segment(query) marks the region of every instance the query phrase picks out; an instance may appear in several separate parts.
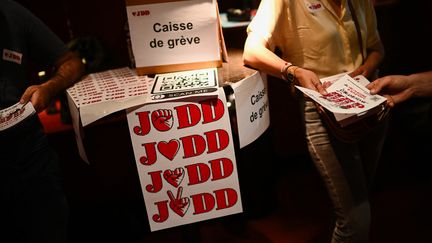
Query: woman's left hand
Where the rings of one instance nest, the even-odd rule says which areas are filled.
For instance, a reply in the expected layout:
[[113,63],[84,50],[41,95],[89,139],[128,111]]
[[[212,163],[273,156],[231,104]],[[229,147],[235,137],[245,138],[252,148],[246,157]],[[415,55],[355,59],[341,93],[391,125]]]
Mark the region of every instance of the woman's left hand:
[[327,94],[327,93],[320,80],[318,76],[313,72],[307,69],[302,68],[298,68],[295,72],[295,76],[297,80],[298,85],[302,86],[302,87],[317,91],[318,92],[324,95]]

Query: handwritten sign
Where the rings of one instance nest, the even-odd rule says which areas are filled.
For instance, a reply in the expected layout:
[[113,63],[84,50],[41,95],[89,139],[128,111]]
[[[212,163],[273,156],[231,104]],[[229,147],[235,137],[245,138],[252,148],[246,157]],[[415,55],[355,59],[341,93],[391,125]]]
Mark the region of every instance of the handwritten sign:
[[255,72],[254,74],[238,82],[231,84],[234,91],[237,121],[238,125],[240,148],[244,147],[256,140],[260,136],[261,136],[270,125],[270,116],[267,86],[265,75],[259,72]]
[[152,231],[205,220],[242,212],[242,208],[231,129],[223,89],[219,88],[219,97],[195,102],[172,102],[147,104],[141,107],[128,109],[127,116],[132,144],[150,226]]
[[136,64],[138,74],[150,74],[194,69],[212,67],[219,67],[222,63],[221,59],[220,36],[217,6],[215,0],[164,1],[157,1],[147,5],[144,1],[138,1],[126,1],[127,5],[127,12],[133,52]]

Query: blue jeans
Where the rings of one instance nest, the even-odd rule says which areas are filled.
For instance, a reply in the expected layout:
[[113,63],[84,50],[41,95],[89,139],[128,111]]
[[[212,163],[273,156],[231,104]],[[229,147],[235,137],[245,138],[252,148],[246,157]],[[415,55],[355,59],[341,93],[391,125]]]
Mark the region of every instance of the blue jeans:
[[382,124],[360,141],[355,143],[345,143],[338,140],[328,133],[322,122],[313,102],[309,101],[301,102],[304,106],[304,114],[306,133],[306,138],[310,154],[326,186],[334,207],[336,220],[331,243],[350,242],[348,243],[368,242],[371,217],[370,204],[368,199],[370,186],[375,173],[380,154],[384,141],[387,123]]

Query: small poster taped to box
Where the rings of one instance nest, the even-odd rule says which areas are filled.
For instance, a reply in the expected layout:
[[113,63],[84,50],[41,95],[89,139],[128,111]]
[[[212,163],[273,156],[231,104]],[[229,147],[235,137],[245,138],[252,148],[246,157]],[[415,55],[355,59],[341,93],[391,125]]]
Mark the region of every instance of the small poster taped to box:
[[149,98],[153,101],[163,101],[180,98],[194,96],[212,96],[216,97],[218,94],[218,83],[217,68],[211,68],[205,69],[178,72],[161,74],[155,75],[153,87]]

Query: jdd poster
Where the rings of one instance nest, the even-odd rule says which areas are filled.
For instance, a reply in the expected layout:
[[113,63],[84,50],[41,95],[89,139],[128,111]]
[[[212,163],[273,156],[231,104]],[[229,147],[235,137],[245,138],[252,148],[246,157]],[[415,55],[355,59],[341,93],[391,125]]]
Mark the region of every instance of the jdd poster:
[[151,230],[154,231],[242,212],[242,206],[232,137],[225,97],[223,91],[220,87],[219,97],[195,102],[170,102],[151,104],[133,108],[127,110],[128,123],[137,167]]

